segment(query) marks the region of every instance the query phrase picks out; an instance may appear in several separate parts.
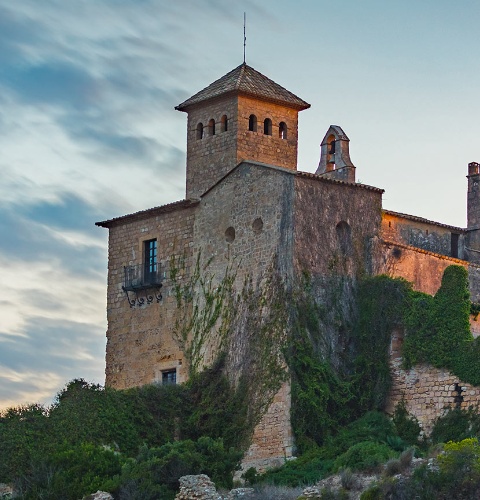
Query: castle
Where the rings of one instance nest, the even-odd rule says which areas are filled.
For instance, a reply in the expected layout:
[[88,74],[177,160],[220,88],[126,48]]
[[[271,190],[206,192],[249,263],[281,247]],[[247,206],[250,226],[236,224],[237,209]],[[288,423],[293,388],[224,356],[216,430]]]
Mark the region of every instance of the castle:
[[[244,63],[176,107],[187,114],[186,196],[184,200],[97,223],[109,230],[107,311],[108,321],[106,363],[106,385],[120,389],[152,383],[181,383],[189,376],[185,355],[172,337],[171,328],[176,308],[169,269],[172,255],[183,255],[185,279],[192,272],[198,255],[209,262],[211,275],[223,276],[232,259],[238,263],[237,281],[262,276],[275,258],[279,272],[287,282],[293,282],[305,271],[313,277],[315,296],[321,301],[325,277],[339,261],[342,273],[353,278],[359,274],[386,274],[410,280],[416,289],[433,295],[439,287],[444,269],[453,263],[468,268],[472,301],[480,302],[480,163],[468,164],[468,228],[460,228],[382,209],[382,189],[355,182],[356,169],[349,156],[349,138],[339,126],[331,125],[322,140],[320,162],[315,174],[297,171],[298,113],[311,105]],[[398,360],[400,339],[394,336],[391,352],[394,381],[390,402],[390,407],[402,397],[426,429],[443,406],[452,406],[461,389],[465,406],[480,399],[480,391],[463,383],[447,372],[426,367],[403,371]],[[290,394],[288,380],[278,392],[255,430],[252,443],[245,457],[246,464],[262,469],[292,455],[293,441],[290,423]],[[205,366],[214,360],[214,348],[203,351]]]

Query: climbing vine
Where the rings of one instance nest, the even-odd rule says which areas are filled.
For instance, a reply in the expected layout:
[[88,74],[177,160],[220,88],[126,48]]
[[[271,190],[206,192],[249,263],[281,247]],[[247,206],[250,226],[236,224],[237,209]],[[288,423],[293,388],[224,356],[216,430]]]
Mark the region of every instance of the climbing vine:
[[[286,290],[278,268],[275,256],[268,268],[254,280],[251,274],[247,274],[238,293],[235,286],[238,281],[239,264],[228,263],[221,279],[217,279],[211,270],[212,259],[201,265],[201,254],[198,254],[192,271],[187,273],[186,258],[172,258],[170,265],[170,274],[176,305],[173,328],[173,336],[186,358],[192,383],[206,378],[197,378],[201,371],[214,370],[218,378],[229,384],[232,398],[224,404],[244,408],[239,414],[244,419],[239,424],[239,441],[246,443],[255,426],[270,405],[274,397],[287,377],[284,355],[288,329],[288,312],[286,308]],[[204,386],[202,397],[210,393],[209,387]],[[213,359],[210,364],[206,358],[207,350]],[[194,418],[200,418],[200,412],[194,412]],[[199,400],[199,407],[205,407],[204,402]]]
[[470,331],[469,316],[472,310],[469,293],[467,270],[460,266],[454,265],[445,269],[441,286],[434,297],[416,292],[411,293],[409,299],[409,307],[404,319],[406,335],[403,347],[403,358],[406,369],[421,362],[429,363],[439,368],[445,368],[456,374],[462,381],[480,386],[480,343],[479,339],[474,340]]
[[233,287],[236,276],[236,269],[231,265],[227,266],[222,280],[216,280],[214,274],[207,272],[211,259],[202,267],[201,262],[201,255],[199,251],[191,273],[187,277],[186,260],[185,256],[176,257],[172,256],[170,263],[170,278],[172,282],[173,293],[176,303],[176,312],[173,327],[173,335],[179,347],[183,352],[187,361],[190,376],[196,375],[204,362],[205,349],[214,343],[217,350],[222,353],[234,311],[234,291]]

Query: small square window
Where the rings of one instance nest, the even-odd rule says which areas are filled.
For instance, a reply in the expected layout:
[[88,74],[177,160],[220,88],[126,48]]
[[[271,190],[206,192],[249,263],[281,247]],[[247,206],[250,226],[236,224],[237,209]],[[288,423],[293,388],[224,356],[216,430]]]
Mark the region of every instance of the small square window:
[[172,369],[174,370],[170,370],[162,371],[162,385],[176,384],[176,369]]

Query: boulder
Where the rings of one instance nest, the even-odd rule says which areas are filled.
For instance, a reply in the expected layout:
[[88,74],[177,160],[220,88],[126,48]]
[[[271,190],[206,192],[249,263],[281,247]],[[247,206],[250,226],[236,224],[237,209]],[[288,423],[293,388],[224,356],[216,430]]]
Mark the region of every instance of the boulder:
[[176,495],[175,500],[222,500],[222,497],[217,492],[214,484],[206,474],[202,474],[200,475],[193,475],[183,476],[179,478],[180,488],[180,492]]

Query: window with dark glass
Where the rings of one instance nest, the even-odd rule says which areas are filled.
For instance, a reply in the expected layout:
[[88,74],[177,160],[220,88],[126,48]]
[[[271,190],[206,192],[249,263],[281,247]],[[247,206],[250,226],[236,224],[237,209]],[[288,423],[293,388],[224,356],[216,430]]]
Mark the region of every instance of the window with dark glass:
[[458,258],[459,252],[459,234],[457,233],[451,233],[451,256],[455,258]]
[[154,283],[156,278],[157,270],[157,239],[153,239],[144,242],[144,283]]
[[271,119],[267,118],[264,121],[264,134],[267,135],[272,135],[272,123]]
[[172,370],[167,370],[162,372],[162,385],[176,384],[176,370],[174,369]]
[[249,116],[249,126],[248,130],[251,131],[256,132],[257,130],[257,117],[253,114]]

